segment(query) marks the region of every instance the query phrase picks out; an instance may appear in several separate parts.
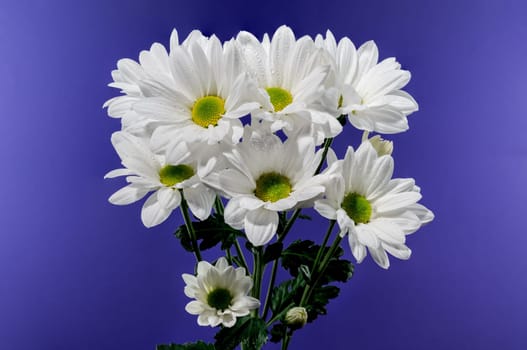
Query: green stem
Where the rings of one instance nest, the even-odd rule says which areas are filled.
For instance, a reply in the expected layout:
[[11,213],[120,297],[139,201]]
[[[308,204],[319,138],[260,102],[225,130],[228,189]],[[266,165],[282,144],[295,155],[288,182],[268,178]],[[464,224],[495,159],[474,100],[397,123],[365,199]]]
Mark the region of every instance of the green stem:
[[221,216],[223,217],[224,213],[224,207],[223,202],[222,202],[220,197],[218,196],[216,196],[214,205],[216,213]]
[[180,189],[181,199],[181,204],[180,206],[186,227],[190,237],[193,250],[195,255],[198,262],[202,260],[201,252],[198,245],[196,236],[190,216],[189,212],[189,208],[187,203],[184,197],[183,191]]
[[331,145],[333,141],[333,138],[326,138],[324,144],[324,149],[322,155],[321,160],[315,172],[315,175],[319,173],[322,167],[324,162],[326,159],[329,148]]
[[232,265],[233,261],[232,260],[232,256],[231,252],[230,247],[226,249],[226,251],[227,259],[230,265]]
[[312,268],[313,271],[316,271],[316,267],[317,267],[323,252],[325,249],[330,236],[334,226],[336,222],[335,220],[330,220],[330,224],[324,238],[323,242],[320,247],[318,251],[313,265]]
[[276,278],[278,263],[278,259],[273,261],[273,264],[271,273],[271,277],[268,288],[264,305],[262,318],[265,320],[269,311],[272,291],[273,290]]
[[286,333],[282,341],[282,345],[281,350],[287,350],[289,343],[291,338],[289,334]]
[[293,302],[292,302],[280,312],[273,316],[266,324],[267,327],[270,327],[273,323],[279,319],[291,308],[296,304]]
[[304,290],[299,306],[304,306],[309,300],[313,291],[318,284],[329,264],[329,262],[333,256],[333,255],[338,248],[342,238],[339,234],[333,243],[328,252],[325,256],[320,266],[320,270],[315,270],[316,278],[314,282],[307,284]]
[[[253,276],[254,286],[252,292],[253,297],[260,300],[261,286],[262,279],[263,273],[263,251],[262,247],[254,247],[253,250],[254,265],[253,268]],[[255,310],[255,316],[259,315],[258,314],[258,310]]]
[[281,234],[278,239],[278,242],[283,242],[287,234],[291,229],[294,223],[300,214],[301,210],[302,209],[296,209],[291,217],[286,224]]
[[242,264],[242,267],[244,267],[246,271],[246,273],[249,273],[249,270],[246,258],[245,257],[239,242],[237,238],[235,240],[235,246],[238,256],[241,260]]

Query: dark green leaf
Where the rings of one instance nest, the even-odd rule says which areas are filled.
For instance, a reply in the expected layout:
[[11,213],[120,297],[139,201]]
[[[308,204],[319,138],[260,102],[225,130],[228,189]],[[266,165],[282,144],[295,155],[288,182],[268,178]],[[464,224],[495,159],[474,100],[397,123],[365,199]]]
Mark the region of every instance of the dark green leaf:
[[320,315],[325,315],[327,312],[326,306],[330,300],[335,298],[339,295],[340,289],[335,286],[326,286],[322,287],[315,288],[313,295],[312,295],[306,308],[308,312],[308,322],[312,322]]
[[281,242],[278,242],[268,245],[264,252],[263,256],[263,260],[264,264],[266,264],[279,258],[282,252],[283,248],[283,243]]
[[[320,247],[313,242],[308,240],[302,241],[299,240],[294,242],[282,252],[282,266],[294,276],[299,275],[299,270],[302,265],[305,265],[310,268],[311,273],[313,274],[313,265]],[[344,252],[340,246],[335,252],[334,256],[330,260],[327,268],[324,274],[320,280],[320,284],[323,285],[327,284],[333,281],[344,282],[348,281],[351,277],[353,273],[353,266],[349,260],[340,259]],[[327,246],[322,253],[325,254],[328,252],[329,248]]]
[[299,269],[300,272],[309,284],[311,281],[311,272],[308,266],[301,264],[299,268]]
[[256,350],[261,348],[267,341],[268,336],[267,335],[266,325],[264,321],[258,318],[245,317],[238,319],[234,327],[221,329],[215,336],[216,341],[215,346],[216,349],[227,350],[234,350],[242,341],[246,350]]
[[271,309],[274,315],[277,315],[290,305],[291,303],[298,304],[300,301],[303,290],[306,285],[305,279],[301,275],[294,278],[296,279],[286,281],[275,287],[273,290],[271,298]]
[[199,342],[191,343],[180,344],[158,345],[155,350],[215,350],[215,349],[214,345],[205,343],[201,341],[197,341]]
[[281,323],[276,323],[278,324],[274,324],[270,331],[271,336],[270,341],[274,343],[278,343],[282,340],[284,336],[287,331],[287,327],[285,324]]
[[243,341],[244,349],[251,350],[259,350],[267,341],[268,337],[267,333],[266,324],[262,319],[256,318],[251,318],[246,324],[244,332],[245,336]]
[[[204,221],[193,222],[193,226],[199,245],[200,250],[207,250],[221,243],[221,249],[227,249],[233,245],[237,236],[243,236],[242,232],[231,227],[225,223],[222,216],[216,215],[212,215]],[[184,249],[190,252],[193,252],[190,236],[185,225],[182,225],[176,230],[175,235],[180,241]]]

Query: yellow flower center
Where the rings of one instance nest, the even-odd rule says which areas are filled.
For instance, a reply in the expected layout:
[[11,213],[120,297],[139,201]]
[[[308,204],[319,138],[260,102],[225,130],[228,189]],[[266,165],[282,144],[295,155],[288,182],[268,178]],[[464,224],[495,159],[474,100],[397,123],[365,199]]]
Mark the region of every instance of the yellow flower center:
[[192,113],[192,121],[196,124],[204,128],[206,128],[210,125],[216,126],[224,113],[225,113],[225,106],[224,108],[225,101],[221,98],[217,96],[206,96],[198,99],[195,103],[192,108],[191,115]]
[[270,98],[271,104],[274,106],[274,110],[277,112],[282,110],[286,107],[293,102],[293,97],[290,92],[286,90],[279,87],[272,87],[268,88],[265,88]]
[[278,173],[274,172],[271,172],[260,175],[256,182],[256,188],[254,191],[254,195],[263,201],[268,202],[275,202],[281,199],[288,197],[291,192],[292,188],[290,181],[287,177]]
[[179,183],[192,177],[195,173],[193,168],[187,165],[182,164],[180,165],[167,165],[162,168],[159,173],[160,182],[169,187],[173,186]]
[[361,223],[368,223],[371,217],[372,209],[371,205],[367,199],[363,196],[357,193],[348,193],[344,198],[341,206],[347,214],[356,224]]

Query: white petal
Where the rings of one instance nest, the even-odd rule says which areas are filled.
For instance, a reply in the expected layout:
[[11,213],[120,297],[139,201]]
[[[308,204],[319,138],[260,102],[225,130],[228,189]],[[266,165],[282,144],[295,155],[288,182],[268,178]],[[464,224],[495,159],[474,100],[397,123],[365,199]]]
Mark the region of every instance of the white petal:
[[322,216],[328,219],[332,220],[336,220],[337,216],[336,210],[333,206],[334,202],[326,199],[322,200],[319,200],[314,203],[314,209]]
[[224,216],[225,222],[234,228],[239,229],[243,229],[245,217],[248,211],[240,206],[240,197],[235,197],[230,200],[227,204],[224,211]]
[[244,225],[248,240],[255,246],[260,246],[269,242],[276,233],[278,225],[278,213],[261,208],[251,211],[249,211],[245,217]]
[[207,187],[200,183],[198,186],[190,188],[183,189],[184,196],[188,203],[189,207],[194,215],[201,220],[204,220],[209,217],[216,196],[213,190]]
[[149,190],[142,187],[136,186],[135,184],[131,184],[127,186],[122,188],[116,192],[109,198],[109,202],[115,205],[125,205],[133,203],[141,199],[147,194]]
[[204,308],[202,303],[198,301],[195,300],[190,302],[185,306],[185,310],[190,314],[194,315],[198,315],[204,311]]
[[379,248],[370,248],[368,249],[374,260],[379,266],[385,269],[388,269],[390,265],[389,259],[386,253],[386,252],[382,246],[377,247]]
[[144,225],[149,228],[160,224],[166,220],[170,214],[171,214],[172,210],[168,210],[160,206],[157,198],[157,194],[155,191],[145,202],[142,208],[141,214],[141,218]]
[[165,209],[170,211],[178,207],[181,201],[181,197],[178,190],[175,190],[171,188],[165,187],[157,190],[157,198],[160,206]]

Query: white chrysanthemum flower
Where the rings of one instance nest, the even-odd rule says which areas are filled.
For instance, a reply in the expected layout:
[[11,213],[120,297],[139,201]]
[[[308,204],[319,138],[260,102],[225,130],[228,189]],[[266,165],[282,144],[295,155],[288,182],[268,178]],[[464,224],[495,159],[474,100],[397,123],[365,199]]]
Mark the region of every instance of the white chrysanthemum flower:
[[257,93],[256,86],[245,71],[237,42],[232,40],[222,45],[216,36],[208,38],[201,36],[186,46],[175,47],[170,53],[169,66],[169,73],[172,79],[170,84],[154,79],[144,81],[145,86],[143,90],[145,97],[134,103],[133,108],[137,113],[161,124],[154,132],[152,136],[153,148],[158,149],[177,137],[189,142],[205,142],[211,145],[220,141],[238,142],[243,132],[243,125],[239,119],[260,107],[253,95]]
[[342,177],[327,186],[326,193],[326,198],[315,202],[315,209],[324,217],[338,222],[342,235],[348,234],[349,243],[353,254],[359,263],[364,259],[368,250],[377,264],[384,268],[389,268],[389,260],[386,252],[400,259],[406,259],[410,257],[411,251],[405,244],[405,236],[414,232],[424,224],[430,222],[434,217],[433,213],[422,205],[417,203],[421,198],[420,190],[411,178],[403,179],[391,179],[393,172],[393,159],[390,155],[378,156],[377,152],[369,142],[363,142],[356,152],[350,146],[343,160],[337,161],[334,156],[328,158],[330,162],[339,164]]
[[327,97],[342,116],[347,114],[351,124],[360,130],[373,131],[388,134],[402,132],[408,129],[407,115],[418,110],[418,105],[411,95],[401,90],[409,81],[411,76],[409,71],[401,70],[401,66],[393,56],[378,63],[378,49],[374,41],[368,41],[357,49],[349,38],[345,37],[337,43],[332,33],[328,31],[324,40],[319,34],[315,40],[316,45],[325,49],[332,63],[333,71],[328,83],[330,87],[337,88],[328,90]]
[[278,212],[311,205],[315,199],[324,192],[324,183],[330,179],[324,174],[313,176],[321,159],[321,151],[315,153],[314,139],[309,136],[303,136],[291,137],[283,143],[277,136],[260,129],[254,129],[247,126],[242,142],[225,155],[231,168],[219,171],[214,177],[215,187],[230,198],[224,213],[225,221],[234,228],[240,229],[244,228],[248,239],[254,246],[260,246],[269,242],[276,233],[279,219]]
[[236,39],[241,45],[244,59],[251,74],[255,78],[260,89],[262,109],[253,113],[254,118],[263,120],[269,125],[272,132],[283,129],[286,133],[295,131],[309,124],[314,123],[318,130],[322,131],[325,137],[334,137],[342,131],[342,127],[335,117],[326,110],[319,100],[322,96],[324,91],[323,83],[327,76],[330,66],[322,64],[322,58],[319,50],[315,48],[313,40],[308,35],[296,40],[293,32],[288,26],[280,26],[270,40],[267,33],[261,42],[249,32],[240,32]]
[[246,272],[243,267],[235,268],[229,265],[225,258],[221,257],[214,266],[205,261],[199,261],[197,268],[197,276],[187,274],[183,274],[182,276],[186,284],[184,291],[186,296],[197,299],[190,302],[186,305],[186,311],[193,315],[199,315],[197,321],[200,326],[208,326],[215,327],[221,324],[226,327],[231,327],[235,325],[237,317],[242,317],[248,315],[250,310],[259,308],[261,302],[257,299],[249,296],[247,296],[253,285],[252,277],[246,276]]
[[[126,58],[118,61],[116,70],[112,71],[113,82],[108,86],[119,89],[124,95],[118,96],[106,101],[103,107],[108,109],[108,116],[115,118],[121,118],[122,125],[122,129],[135,135],[145,136],[149,136],[152,132],[150,125],[152,121],[139,114],[132,108],[135,103],[145,97],[143,91],[145,86],[144,80],[153,80],[162,82],[168,85],[172,84],[170,75],[169,54],[163,45],[159,43],[154,43],[149,50],[142,51],[139,56],[139,62]],[[171,34],[170,41],[170,47],[172,51],[179,46],[179,39],[178,32],[174,29]],[[196,38],[197,31],[193,31],[182,45],[186,46]]]
[[[142,208],[141,217],[143,224],[147,227],[152,227],[158,225],[166,220],[173,210],[179,207],[182,199],[180,194],[181,190],[193,214],[201,220],[206,219],[210,214],[215,198],[215,192],[201,182],[201,178],[207,175],[214,166],[215,160],[192,149],[184,142],[180,143],[164,155],[158,155],[153,153],[146,142],[140,138],[125,132],[117,132],[112,135],[112,143],[122,161],[124,168],[111,171],[105,175],[105,178],[113,178],[119,176],[125,176],[129,185],[115,192],[109,199],[112,204],[125,205],[133,203],[141,199],[149,192],[153,192],[145,202]],[[199,163],[206,159],[207,163]]]

